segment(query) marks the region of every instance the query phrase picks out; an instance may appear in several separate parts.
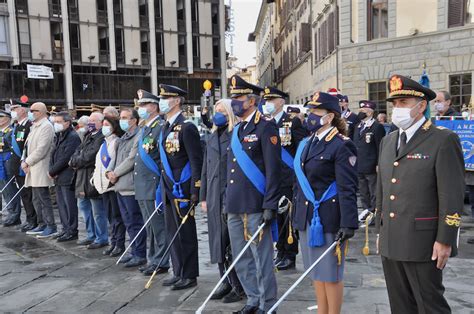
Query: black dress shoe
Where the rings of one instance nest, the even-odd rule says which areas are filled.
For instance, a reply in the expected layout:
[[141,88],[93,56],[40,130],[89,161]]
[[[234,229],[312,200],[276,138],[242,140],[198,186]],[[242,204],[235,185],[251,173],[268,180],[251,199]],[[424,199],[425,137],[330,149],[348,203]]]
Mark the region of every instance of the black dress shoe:
[[165,286],[171,286],[180,281],[182,279],[174,276],[170,278],[163,281],[162,285]]
[[279,262],[280,264],[283,259],[282,257],[278,257],[274,259],[274,265],[277,266],[278,266]]
[[87,249],[98,249],[104,247],[108,245],[108,243],[94,243],[96,242],[89,244],[87,247]]
[[24,223],[26,224],[22,225],[21,230],[20,228],[21,232],[25,232],[35,229],[37,226],[37,224],[29,223]]
[[61,243],[62,242],[67,242],[79,239],[77,234],[73,234],[67,233],[61,237],[60,236],[57,240],[57,242]]
[[242,292],[240,293],[235,290],[235,289],[231,289],[233,290],[225,296],[223,297],[222,302],[226,304],[231,303],[233,303],[241,301],[244,297],[244,293]]
[[146,258],[139,257],[135,256],[133,256],[128,262],[124,264],[124,267],[128,268],[141,266],[142,265],[146,264],[147,261]]
[[145,271],[149,268],[154,268],[152,269],[156,268],[156,265],[150,264],[145,264],[147,265],[140,266],[138,269],[139,271],[143,273]]
[[77,244],[80,245],[86,246],[92,244],[93,242],[93,240],[88,239],[85,239],[77,241]]
[[225,296],[231,292],[232,288],[230,284],[226,281],[222,283],[216,291],[211,297],[210,299],[212,300],[216,300],[221,299]]
[[[156,266],[152,267],[150,267],[146,269],[143,273],[146,276],[151,276],[156,268]],[[169,268],[159,267],[157,270],[156,274],[163,274],[168,272]]]
[[292,269],[295,269],[295,261],[289,258],[285,258],[277,265],[277,269],[280,271]]
[[131,254],[127,254],[129,255],[125,255],[118,263],[120,264],[124,264],[129,262],[133,257]]
[[122,254],[125,250],[125,248],[123,247],[116,247],[108,254],[112,257],[117,257],[121,255],[122,255]]
[[16,221],[10,220],[8,220],[3,223],[4,228],[5,227],[10,227],[18,225],[22,224],[21,223],[21,221],[17,220]]
[[242,309],[236,312],[233,312],[233,314],[253,314],[258,312],[259,308],[255,306],[245,305]]
[[197,286],[197,279],[185,279],[183,278],[172,286],[171,290],[181,290],[186,289]]
[[101,253],[105,256],[110,256],[111,252],[115,249],[115,246],[110,246],[110,247],[106,249]]
[[66,233],[66,231],[62,230],[62,231],[53,236],[52,239],[57,239],[64,236]]

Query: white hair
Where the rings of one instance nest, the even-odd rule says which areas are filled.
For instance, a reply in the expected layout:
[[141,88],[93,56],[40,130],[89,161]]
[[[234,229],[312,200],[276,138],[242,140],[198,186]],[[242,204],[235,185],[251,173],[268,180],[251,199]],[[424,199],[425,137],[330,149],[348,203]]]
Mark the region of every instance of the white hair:
[[94,116],[98,116],[96,117],[100,120],[98,121],[103,121],[104,119],[104,115],[100,112],[93,112],[90,116],[90,117]]
[[111,106],[108,106],[104,108],[103,113],[105,115],[109,115],[114,117],[118,117],[120,116],[119,112],[115,107]]
[[87,125],[89,122],[89,116],[85,115],[81,116],[78,120],[77,123],[83,125]]

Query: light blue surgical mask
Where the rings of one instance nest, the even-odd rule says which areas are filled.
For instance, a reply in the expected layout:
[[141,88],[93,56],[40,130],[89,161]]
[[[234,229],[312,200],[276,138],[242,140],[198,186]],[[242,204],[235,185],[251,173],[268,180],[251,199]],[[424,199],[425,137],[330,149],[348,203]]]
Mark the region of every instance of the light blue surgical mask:
[[28,112],[28,120],[32,121],[31,122],[35,121],[35,117],[33,113],[34,112],[29,111],[31,112]]
[[111,126],[103,126],[102,128],[102,132],[105,137],[107,137],[111,135],[112,134],[112,130]]
[[18,115],[16,111],[12,111],[11,114],[12,121],[13,120],[17,120],[18,119]]
[[169,104],[169,100],[167,99],[161,98],[159,104],[160,113],[166,114],[170,112],[171,109]]
[[149,113],[145,107],[140,107],[138,110],[138,114],[140,118],[145,120],[149,118],[150,114]]
[[125,132],[127,132],[128,131],[130,127],[129,122],[130,121],[121,119],[119,122],[121,129]]
[[263,106],[263,113],[267,115],[272,115],[275,111],[276,110],[275,105],[274,103],[270,102],[267,101]]

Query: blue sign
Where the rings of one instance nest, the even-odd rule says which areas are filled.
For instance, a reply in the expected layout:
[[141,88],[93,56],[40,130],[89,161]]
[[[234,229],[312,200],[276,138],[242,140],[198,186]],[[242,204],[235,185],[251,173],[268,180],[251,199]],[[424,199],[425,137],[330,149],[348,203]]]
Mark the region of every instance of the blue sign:
[[437,126],[441,126],[449,129],[455,132],[459,136],[463,151],[465,166],[466,171],[474,171],[474,120],[436,120],[435,123]]

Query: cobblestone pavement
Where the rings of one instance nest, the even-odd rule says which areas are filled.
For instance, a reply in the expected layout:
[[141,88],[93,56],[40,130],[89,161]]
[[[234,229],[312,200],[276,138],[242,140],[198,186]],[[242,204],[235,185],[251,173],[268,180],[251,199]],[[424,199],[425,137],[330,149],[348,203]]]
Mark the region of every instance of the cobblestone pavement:
[[[92,251],[73,243],[59,244],[53,240],[39,240],[11,228],[0,227],[0,312],[54,312],[115,313],[178,313],[191,312],[197,309],[218,280],[217,266],[209,264],[209,255],[206,217],[198,212],[197,219],[199,238],[200,275],[197,288],[184,291],[172,291],[168,288],[162,287],[161,282],[166,276],[160,275],[149,290],[143,289],[147,279],[136,270],[129,270],[115,264],[115,259],[103,257],[100,250]],[[379,256],[373,255],[375,248],[375,236],[371,227],[370,232],[370,242],[371,255],[365,257],[361,252],[364,242],[364,232],[359,231],[351,242],[347,260],[345,278],[345,294],[343,313],[389,313],[388,300]],[[474,246],[466,243],[467,237],[474,237],[474,222],[464,222],[461,232],[459,256],[450,260],[444,273],[446,290],[446,295],[454,313],[474,313],[474,287],[472,283],[474,276]],[[313,292],[310,281],[306,279],[288,298],[279,309],[279,313],[310,313],[307,308],[315,304]],[[301,256],[298,256],[296,270],[277,273],[280,296],[302,272]],[[228,313],[240,309],[244,303],[238,304],[224,304],[220,302],[210,301],[205,312]],[[80,231],[84,228],[82,222]]]

